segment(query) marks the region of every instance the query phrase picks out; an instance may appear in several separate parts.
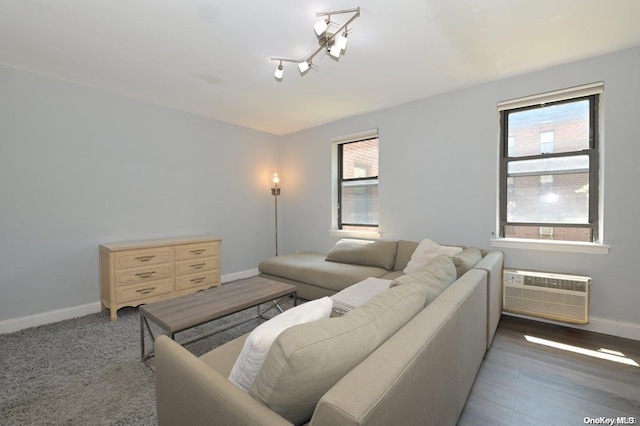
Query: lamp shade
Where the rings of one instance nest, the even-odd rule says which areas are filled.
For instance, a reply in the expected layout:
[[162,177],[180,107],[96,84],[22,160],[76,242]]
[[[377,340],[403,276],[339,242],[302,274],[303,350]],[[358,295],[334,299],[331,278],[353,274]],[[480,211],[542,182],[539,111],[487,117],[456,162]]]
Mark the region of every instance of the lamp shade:
[[345,35],[341,35],[336,38],[336,40],[335,44],[339,46],[342,50],[346,49],[348,42],[348,38],[346,37],[346,33],[345,31]]
[[328,21],[325,19],[323,19],[319,21],[314,25],[314,30],[317,36],[319,37],[323,34],[325,33],[328,28]]
[[298,67],[301,74],[303,74],[307,71],[308,71],[310,67],[308,62],[307,61],[303,61],[303,62],[298,63]]
[[329,52],[330,55],[335,58],[339,58],[342,51],[341,47],[336,43],[331,47],[331,48]]
[[275,78],[278,79],[278,80],[283,78],[284,71],[283,66],[281,63],[277,68],[274,74]]
[[282,182],[282,175],[279,169],[275,168],[277,169],[272,169],[268,171],[267,178],[269,183],[272,189],[273,188],[279,188]]

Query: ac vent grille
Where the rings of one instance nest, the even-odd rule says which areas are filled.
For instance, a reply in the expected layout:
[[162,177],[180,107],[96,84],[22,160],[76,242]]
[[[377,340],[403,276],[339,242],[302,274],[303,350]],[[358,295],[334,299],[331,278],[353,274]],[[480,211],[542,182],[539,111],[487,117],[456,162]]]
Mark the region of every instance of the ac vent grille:
[[589,322],[589,298],[591,278],[583,276],[549,273],[511,269],[504,269],[503,284],[504,291],[503,298],[503,307],[505,311],[567,322],[584,324]]

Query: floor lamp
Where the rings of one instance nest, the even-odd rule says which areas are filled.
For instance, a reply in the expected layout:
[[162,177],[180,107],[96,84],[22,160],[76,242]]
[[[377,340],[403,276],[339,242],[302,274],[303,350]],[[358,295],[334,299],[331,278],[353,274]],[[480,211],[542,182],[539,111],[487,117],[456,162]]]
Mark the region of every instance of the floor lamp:
[[271,186],[271,193],[274,197],[275,201],[275,255],[278,256],[278,197],[280,194],[281,190],[280,186],[282,178],[281,172],[277,169],[271,169],[268,174],[268,179]]

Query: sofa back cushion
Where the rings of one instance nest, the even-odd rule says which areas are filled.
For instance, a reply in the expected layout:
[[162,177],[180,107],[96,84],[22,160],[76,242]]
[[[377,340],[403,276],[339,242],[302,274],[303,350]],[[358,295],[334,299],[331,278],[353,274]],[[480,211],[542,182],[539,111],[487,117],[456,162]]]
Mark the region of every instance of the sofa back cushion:
[[469,270],[475,266],[482,258],[482,253],[478,248],[472,247],[466,248],[460,253],[453,256],[453,260],[457,273],[458,278],[465,274]]
[[353,368],[366,358],[424,307],[426,292],[424,286],[418,285],[406,285],[390,289],[372,298],[364,304],[342,316],[294,326],[282,332],[273,344],[257,377],[250,391],[252,396],[289,421],[295,424],[300,424],[309,420],[319,399],[336,383]]
[[389,270],[393,268],[395,262],[397,247],[397,241],[371,241],[342,239],[331,249],[326,258],[327,261],[351,264],[369,266],[380,267]]
[[398,245],[395,263],[394,266],[394,271],[403,271],[406,267],[411,258],[412,255],[418,246],[419,244],[418,242],[402,240],[398,240]]
[[421,269],[417,271],[397,278],[391,282],[390,288],[403,285],[412,284],[422,285],[426,291],[425,306],[434,300],[450,285],[456,280],[457,275],[455,266],[451,256],[445,255],[440,255],[426,265]]

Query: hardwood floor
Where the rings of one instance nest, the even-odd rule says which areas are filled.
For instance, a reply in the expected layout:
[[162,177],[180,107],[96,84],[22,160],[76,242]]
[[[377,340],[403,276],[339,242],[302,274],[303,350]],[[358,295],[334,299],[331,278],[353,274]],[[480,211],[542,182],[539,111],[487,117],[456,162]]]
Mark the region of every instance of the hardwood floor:
[[[588,424],[584,418],[594,419],[594,424],[640,424],[640,342],[636,341],[503,315],[491,347],[484,359],[458,424],[462,426],[489,425],[556,425],[560,426]],[[529,336],[593,351],[602,354],[604,349],[624,354],[615,359],[625,358],[637,365],[629,365],[528,341],[524,336]],[[614,419],[613,423],[596,423],[603,418]]]

